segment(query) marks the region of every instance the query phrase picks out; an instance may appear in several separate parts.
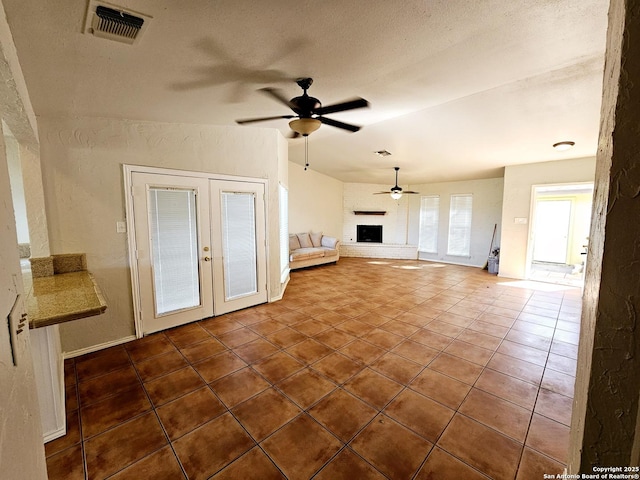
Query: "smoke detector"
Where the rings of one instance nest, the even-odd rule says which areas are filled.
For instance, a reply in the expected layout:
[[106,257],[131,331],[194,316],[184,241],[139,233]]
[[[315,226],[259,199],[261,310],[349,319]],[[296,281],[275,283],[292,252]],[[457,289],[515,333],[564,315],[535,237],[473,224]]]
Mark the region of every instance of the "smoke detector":
[[84,33],[91,34],[95,36],[128,44],[133,44],[138,42],[152,17],[101,1],[91,0],[89,2],[84,29]]

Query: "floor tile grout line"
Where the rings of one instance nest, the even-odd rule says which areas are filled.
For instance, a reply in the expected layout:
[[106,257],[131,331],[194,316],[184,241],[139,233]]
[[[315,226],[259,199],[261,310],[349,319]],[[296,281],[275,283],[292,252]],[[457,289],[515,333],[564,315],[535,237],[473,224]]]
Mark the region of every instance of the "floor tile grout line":
[[[460,412],[460,408],[464,403],[480,377],[484,371],[487,367],[485,366],[490,362],[490,358],[485,365],[480,367],[483,367],[480,373],[465,396],[458,405],[455,410],[452,409],[454,413],[433,443],[432,449],[430,451],[424,459],[417,471],[414,473],[414,477],[419,473],[422,467],[423,467],[434,448],[439,448],[456,458],[464,464],[476,471],[478,470],[474,466],[469,464],[463,459],[459,458],[452,453],[438,446],[438,442],[453,420],[457,415],[461,415],[470,418]],[[444,353],[446,348],[445,348],[424,367],[423,371],[427,369],[430,364],[432,363]],[[512,438],[507,435],[494,429],[494,428],[484,424],[474,419],[471,419],[487,427],[508,438]],[[469,327],[467,326],[453,339],[456,339]],[[455,379],[454,377],[449,377],[459,381],[459,379]],[[495,353],[497,348],[492,355],[492,358]],[[452,343],[451,341],[449,345]]]
[[[386,353],[393,352],[393,351],[397,345],[390,348],[388,347],[383,347],[383,349]],[[464,331],[468,331],[470,325],[468,325],[455,337],[453,337],[457,339]],[[372,364],[377,360],[373,360],[366,363],[365,366],[366,367],[372,368]],[[399,394],[406,389],[412,380],[409,380],[409,382],[405,382],[403,388]],[[437,356],[433,359],[430,361],[432,361],[439,357],[443,355],[443,350],[440,350]],[[262,322],[253,322],[255,323],[244,325],[248,328],[252,327],[251,326]],[[313,335],[306,334],[307,338],[311,338],[315,339],[315,335],[311,336]],[[339,352],[339,349],[335,349],[335,348],[328,346],[332,348],[333,352]],[[409,337],[405,335],[403,335],[404,341],[406,341]],[[312,365],[307,365],[303,368],[312,368]],[[384,372],[377,372],[384,376],[386,376]],[[367,342],[370,343],[367,339],[362,338],[362,340]],[[428,367],[424,365],[421,371]],[[488,368],[486,364],[483,367],[483,369]],[[372,325],[375,329],[379,326],[373,325]],[[277,351],[283,351],[285,350],[281,348]],[[206,331],[211,335],[213,335],[210,331]],[[549,352],[547,352],[547,360],[549,356]],[[380,346],[376,344],[374,345],[379,348],[380,348]],[[539,385],[538,388],[538,392],[539,394],[540,387]],[[467,360],[462,357],[458,357],[465,360]],[[189,365],[194,365],[189,362],[188,361]],[[478,320],[477,318],[473,320],[475,321],[474,322]],[[387,407],[388,405],[387,403],[387,406],[383,407],[383,409]],[[419,327],[424,329],[424,326]],[[252,367],[252,364],[250,364],[249,367]],[[393,320],[392,317],[389,321]],[[333,326],[329,327],[333,329]],[[313,407],[311,405],[309,408]],[[504,338],[501,340],[504,341]],[[254,333],[258,333],[260,332],[256,332]],[[494,349],[494,353],[495,355],[495,351]],[[179,347],[178,350],[180,350]],[[181,350],[180,353],[182,353]],[[557,327],[557,322],[556,325]],[[402,357],[405,358],[407,357]],[[77,390],[77,385],[76,388]],[[319,401],[321,400],[316,400]]]
[[[552,344],[551,342],[548,352],[543,371],[543,375],[539,388],[537,389],[536,396],[532,410],[525,436],[525,440],[523,443],[523,447],[519,459],[516,470],[516,475],[518,474],[524,453],[524,449],[526,448],[526,444],[533,420],[535,414],[535,410],[542,387],[542,380],[544,377],[544,373],[546,372],[548,360],[551,353]],[[552,339],[555,335],[556,327],[554,327],[554,333]],[[557,327],[557,316],[555,324]],[[566,466],[566,462],[560,462],[558,463],[564,463]],[[559,317],[559,311],[558,314]]]
[[[154,415],[164,435],[168,445],[182,472],[185,478],[188,479],[188,476],[183,464],[174,448],[173,444],[164,424],[161,419],[157,411],[157,408],[148,392],[144,386],[144,382],[133,361],[133,359],[131,359],[139,381],[150,404]],[[178,348],[174,345],[179,354],[183,355]],[[160,450],[164,446],[159,449],[146,456],[148,456]],[[173,344],[170,338],[166,338]],[[143,459],[138,459],[135,463]]]

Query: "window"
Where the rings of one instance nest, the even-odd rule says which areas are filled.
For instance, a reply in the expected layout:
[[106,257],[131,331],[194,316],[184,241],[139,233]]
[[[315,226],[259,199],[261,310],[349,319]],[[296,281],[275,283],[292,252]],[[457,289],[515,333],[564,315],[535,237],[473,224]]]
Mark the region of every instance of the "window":
[[419,235],[419,251],[429,253],[437,253],[438,230],[439,222],[439,196],[435,195],[431,196],[421,196],[420,212]]
[[280,235],[280,256],[281,278],[281,284],[285,281],[289,272],[289,245],[288,222],[288,191],[281,183],[279,186],[279,209]]
[[472,209],[472,194],[462,194],[460,195],[451,195],[449,223],[448,249],[446,254],[458,256],[470,256],[470,249]]

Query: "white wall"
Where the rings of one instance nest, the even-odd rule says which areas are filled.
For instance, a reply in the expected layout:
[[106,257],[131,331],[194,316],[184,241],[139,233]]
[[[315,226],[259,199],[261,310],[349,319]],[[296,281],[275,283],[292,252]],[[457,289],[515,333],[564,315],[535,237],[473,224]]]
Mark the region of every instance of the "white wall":
[[[417,245],[419,238],[420,197],[428,195],[438,195],[440,199],[438,241],[438,254],[419,253],[419,258],[474,266],[482,266],[486,263],[495,225],[497,224],[496,236],[493,244],[495,248],[500,246],[500,232],[503,190],[503,178],[498,178],[455,182],[446,182],[411,186],[412,190],[419,191],[421,195],[413,195],[409,200],[409,242]],[[453,256],[447,255],[449,219],[450,199],[452,194],[473,194],[473,201],[470,256],[466,257]]]
[[[595,174],[595,157],[576,159],[511,166],[505,168],[503,205],[502,214],[503,219],[501,236],[502,240],[500,259],[500,276],[511,278],[524,278],[526,273],[527,252],[529,236],[530,218],[532,202],[532,189],[533,185],[562,184],[580,182],[593,182]],[[527,218],[527,224],[515,224],[515,218]]]
[[64,118],[42,117],[39,122],[41,137],[41,153],[51,252],[56,253],[86,252],[88,265],[105,295],[108,306],[105,314],[75,321],[61,326],[63,352],[73,352],[134,335],[131,287],[127,251],[127,236],[116,232],[116,222],[125,220],[122,164],[143,165],[268,179],[268,241],[270,264],[270,295],[276,297],[280,294],[278,194],[278,182],[287,177],[279,175],[278,166],[286,163],[281,157],[287,153],[280,133],[273,129],[155,123],[101,118]]
[[306,170],[297,164],[289,162],[288,167],[289,219],[289,233],[296,233],[313,231],[340,238],[342,231],[342,212],[343,182],[310,169]]
[[[388,194],[380,195],[374,193],[389,190],[388,185],[349,183],[344,183],[344,223],[342,240],[348,243],[357,241],[357,225],[383,225],[383,244],[407,245],[408,198],[407,194],[398,200],[394,200]],[[353,211],[384,211],[385,215],[356,215]]]

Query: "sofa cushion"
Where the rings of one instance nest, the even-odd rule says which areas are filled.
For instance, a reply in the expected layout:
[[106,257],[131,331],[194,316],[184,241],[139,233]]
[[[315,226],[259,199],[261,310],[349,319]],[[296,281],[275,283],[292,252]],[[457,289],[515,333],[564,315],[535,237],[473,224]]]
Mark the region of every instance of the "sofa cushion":
[[312,247],[308,248],[300,248],[296,250],[291,252],[290,261],[295,261],[304,260],[323,257],[325,254],[325,249],[319,248],[315,248]]
[[321,247],[322,232],[311,232],[310,235],[311,240],[313,247]]
[[326,247],[332,249],[336,249],[336,246],[338,242],[338,239],[333,237],[323,236],[321,242],[322,247]]
[[292,251],[300,248],[301,247],[297,235],[293,234],[289,234],[289,250]]
[[309,233],[305,232],[306,233],[302,233],[296,234],[300,243],[300,247],[303,248],[309,248],[313,247],[313,244],[310,237]]
[[325,257],[336,256],[338,255],[338,250],[336,249],[334,249],[323,247],[324,255]]

